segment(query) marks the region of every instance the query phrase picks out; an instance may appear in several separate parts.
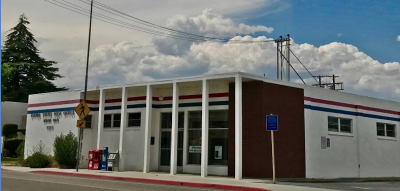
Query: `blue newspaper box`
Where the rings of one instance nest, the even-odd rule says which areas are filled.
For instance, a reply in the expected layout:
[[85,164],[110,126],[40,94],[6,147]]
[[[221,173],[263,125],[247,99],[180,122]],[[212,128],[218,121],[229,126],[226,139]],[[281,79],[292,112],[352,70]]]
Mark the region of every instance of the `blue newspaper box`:
[[103,171],[107,171],[108,161],[108,147],[104,147],[103,150],[101,157],[101,170]]

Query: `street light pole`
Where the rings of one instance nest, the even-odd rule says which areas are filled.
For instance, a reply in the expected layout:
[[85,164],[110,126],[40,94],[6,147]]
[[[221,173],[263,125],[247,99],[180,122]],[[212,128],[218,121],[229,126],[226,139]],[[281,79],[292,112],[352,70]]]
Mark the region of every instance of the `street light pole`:
[[[87,54],[86,73],[85,78],[84,97],[84,102],[86,102],[87,94],[88,73],[89,61],[90,50],[91,34],[92,19],[93,5],[93,0],[91,0],[90,19],[89,30],[88,47]],[[78,172],[80,162],[82,147],[83,132],[83,128],[79,128],[78,135],[79,140],[78,143],[77,163],[76,166],[76,172]]]

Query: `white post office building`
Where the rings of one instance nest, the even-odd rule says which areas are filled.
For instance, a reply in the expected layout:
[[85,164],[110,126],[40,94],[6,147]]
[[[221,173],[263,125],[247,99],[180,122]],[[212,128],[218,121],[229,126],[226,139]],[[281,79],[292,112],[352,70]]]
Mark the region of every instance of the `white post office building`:
[[[172,174],[187,173],[198,174],[200,178],[209,175],[230,176],[239,179],[243,177],[256,178],[272,178],[271,134],[266,129],[266,115],[274,114],[279,116],[279,129],[275,134],[276,178],[329,178],[352,177],[400,177],[400,103],[282,81],[278,81],[238,72],[147,82],[127,85],[107,86],[88,91],[87,102],[91,110],[90,114],[86,117],[87,124],[84,130],[81,168],[87,168],[88,150],[108,148],[110,152],[120,151],[119,171],[168,172]],[[51,93],[29,95],[28,113],[26,133],[25,158],[29,153],[41,140],[52,153],[52,146],[56,135],[72,132],[78,134],[76,123],[78,117],[73,110],[83,98],[83,91],[67,91]]]

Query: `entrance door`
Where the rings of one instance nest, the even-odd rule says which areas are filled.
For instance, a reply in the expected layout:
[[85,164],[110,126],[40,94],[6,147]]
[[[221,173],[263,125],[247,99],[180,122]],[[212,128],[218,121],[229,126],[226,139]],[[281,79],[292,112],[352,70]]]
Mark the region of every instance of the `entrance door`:
[[[160,135],[161,133],[160,139],[161,137],[160,146],[160,170],[163,171],[169,171],[170,167],[171,147],[171,139],[172,117],[172,112],[167,112],[169,113],[161,113],[161,118],[160,131],[161,129]],[[183,151],[184,119],[184,112],[179,112],[178,117],[178,144],[177,161],[178,171],[183,171],[181,170],[183,169],[178,167],[182,167],[183,159]]]

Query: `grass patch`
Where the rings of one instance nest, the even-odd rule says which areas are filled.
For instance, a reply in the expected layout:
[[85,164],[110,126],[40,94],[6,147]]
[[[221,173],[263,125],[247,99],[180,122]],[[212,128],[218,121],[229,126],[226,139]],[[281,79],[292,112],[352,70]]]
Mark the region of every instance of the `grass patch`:
[[13,165],[17,164],[15,163],[19,161],[19,159],[17,158],[12,158],[2,157],[1,160],[1,164]]

